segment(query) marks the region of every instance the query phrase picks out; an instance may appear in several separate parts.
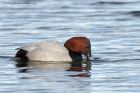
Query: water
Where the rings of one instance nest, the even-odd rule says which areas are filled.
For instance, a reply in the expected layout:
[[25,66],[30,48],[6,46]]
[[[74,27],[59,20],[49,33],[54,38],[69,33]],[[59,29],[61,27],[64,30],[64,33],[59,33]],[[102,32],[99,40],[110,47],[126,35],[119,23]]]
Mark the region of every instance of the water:
[[[1,0],[0,3],[0,93],[66,93],[130,93],[140,93],[140,62],[140,20],[140,0],[123,0],[121,1],[115,0],[53,0]],[[44,40],[56,40],[62,42],[73,36],[80,36],[80,35],[89,37],[91,41],[92,45],[92,55],[95,59],[91,61],[91,65],[84,63],[77,63],[76,67],[77,66],[81,66],[84,68],[78,71],[74,71],[77,69],[72,69],[73,65],[65,62],[60,63],[54,62],[55,63],[37,62],[30,62],[27,64],[18,64],[13,58],[17,50],[15,49],[27,43]]]

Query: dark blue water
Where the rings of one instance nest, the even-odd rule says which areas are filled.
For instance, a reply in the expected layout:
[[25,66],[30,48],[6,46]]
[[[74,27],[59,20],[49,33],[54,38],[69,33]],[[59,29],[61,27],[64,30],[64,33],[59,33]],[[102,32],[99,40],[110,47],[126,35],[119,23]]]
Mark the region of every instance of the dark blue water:
[[[140,37],[140,0],[124,0],[120,1],[116,0],[54,0],[1,0],[0,3],[0,93],[73,93],[136,93],[140,92]],[[73,64],[62,62],[63,63],[52,62],[30,62],[26,64],[20,64],[16,61],[13,58],[17,50],[15,49],[27,43],[44,40],[54,40],[62,42],[73,36],[86,36],[90,38],[92,45],[92,55],[94,59],[93,61],[90,61],[91,65],[84,62],[75,64],[84,68],[79,70],[73,69]]]

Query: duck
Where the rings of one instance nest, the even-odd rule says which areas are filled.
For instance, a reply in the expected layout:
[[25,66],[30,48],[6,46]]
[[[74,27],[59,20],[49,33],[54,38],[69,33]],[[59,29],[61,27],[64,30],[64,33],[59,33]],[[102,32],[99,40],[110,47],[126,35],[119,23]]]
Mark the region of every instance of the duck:
[[82,36],[80,37],[72,37],[67,40],[66,41],[63,45],[61,42],[55,41],[49,41],[47,40],[43,41],[35,42],[28,44],[25,45],[17,49],[18,50],[15,55],[16,58],[20,59],[24,59],[32,61],[66,61],[70,62],[75,61],[82,61],[83,59],[83,54],[88,60],[90,56],[91,58],[91,44],[89,38]]

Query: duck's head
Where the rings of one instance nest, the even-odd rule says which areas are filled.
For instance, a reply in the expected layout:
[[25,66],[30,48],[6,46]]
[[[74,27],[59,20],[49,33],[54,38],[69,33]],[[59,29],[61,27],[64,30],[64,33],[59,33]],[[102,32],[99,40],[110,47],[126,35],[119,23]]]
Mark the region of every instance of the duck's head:
[[65,42],[64,46],[70,51],[81,54],[85,55],[87,58],[91,57],[91,47],[90,40],[86,37],[73,37],[69,39]]

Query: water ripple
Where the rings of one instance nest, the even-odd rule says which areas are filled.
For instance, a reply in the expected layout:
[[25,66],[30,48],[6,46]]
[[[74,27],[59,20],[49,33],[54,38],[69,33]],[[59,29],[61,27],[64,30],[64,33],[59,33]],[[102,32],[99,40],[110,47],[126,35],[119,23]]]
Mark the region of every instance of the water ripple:
[[130,14],[134,16],[135,17],[140,17],[140,11],[131,11],[127,14]]

